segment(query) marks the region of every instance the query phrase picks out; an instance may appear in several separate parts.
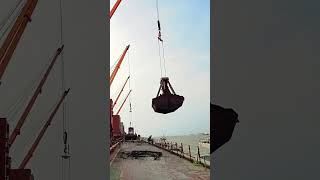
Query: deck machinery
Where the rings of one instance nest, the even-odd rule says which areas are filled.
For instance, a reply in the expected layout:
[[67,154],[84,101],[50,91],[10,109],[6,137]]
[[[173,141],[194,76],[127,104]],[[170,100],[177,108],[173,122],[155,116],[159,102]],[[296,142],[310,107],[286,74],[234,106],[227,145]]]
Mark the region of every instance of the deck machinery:
[[33,180],[34,178],[32,174],[30,169],[11,169],[11,159],[9,156],[9,147],[8,143],[9,131],[9,126],[6,119],[4,118],[0,118],[0,179],[3,180]]

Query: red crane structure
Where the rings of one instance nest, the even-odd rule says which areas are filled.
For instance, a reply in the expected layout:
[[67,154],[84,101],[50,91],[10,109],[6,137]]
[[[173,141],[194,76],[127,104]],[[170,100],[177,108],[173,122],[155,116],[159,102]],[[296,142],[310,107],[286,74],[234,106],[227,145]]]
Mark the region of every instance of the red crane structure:
[[71,89],[67,89],[63,94],[55,108],[51,114],[45,125],[44,125],[36,139],[29,150],[27,154],[24,158],[22,162],[19,167],[19,169],[24,169],[27,164],[31,158],[33,154],[41,140],[47,129],[51,123],[54,117],[60,106],[70,90]]
[[[34,144],[21,164],[19,169],[11,169],[10,160],[11,159],[8,155],[10,146],[13,144],[16,138],[20,133],[20,131],[25,122],[27,117],[32,109],[54,65],[58,57],[63,50],[64,46],[63,45],[59,48],[58,48],[50,64],[42,78],[34,93],[32,97],[29,101],[18,122],[11,135],[9,137],[9,131],[7,131],[7,135],[5,140],[6,148],[0,147],[0,152],[4,149],[6,153],[4,157],[2,153],[0,155],[0,159],[5,158],[7,159],[5,163],[0,162],[0,171],[2,172],[2,167],[5,166],[5,176],[0,175],[11,180],[34,179],[30,169],[23,169],[32,156],[33,153],[53,118],[62,102],[69,91],[70,90],[65,91],[63,96],[54,110],[45,126],[40,133]],[[9,63],[12,58],[14,52],[17,47],[20,40],[27,26],[31,21],[31,17],[38,3],[38,0],[26,0],[12,27],[7,35],[4,40],[0,48],[0,83]],[[3,122],[3,118],[0,118]]]
[[34,93],[34,94],[27,105],[27,106],[21,116],[15,128],[10,136],[8,141],[8,145],[11,146],[14,142],[16,138],[20,133],[20,131],[26,120],[26,119],[30,112],[37,98],[41,92],[44,85],[49,75],[49,74],[53,67],[58,57],[61,53],[64,47],[63,44],[61,47],[57,49],[55,54],[50,64],[40,82]]
[[[130,73],[129,76],[126,81],[116,99],[114,103],[113,102],[111,98],[110,101],[110,136],[112,140],[115,134],[115,137],[119,136],[119,129],[118,125],[119,126],[121,122],[120,120],[120,116],[118,115],[127,99],[130,94],[132,90],[130,90],[124,101],[121,105],[119,109],[115,115],[113,114],[113,110],[118,101],[120,96],[130,77]],[[118,70],[119,70],[127,51],[129,50],[130,45],[128,45],[123,52],[120,58],[117,63],[115,68],[111,74],[110,79],[110,86],[111,86],[114,79],[117,74]],[[109,16],[110,20],[117,9],[121,2],[121,0],[117,0],[110,12]],[[112,146],[112,144],[109,145],[111,145],[110,152],[112,152],[115,146],[119,144],[119,142],[117,142],[116,145]],[[123,126],[122,124],[120,129],[124,127]],[[131,104],[130,106],[130,113],[131,111]],[[121,132],[120,130],[120,134],[121,136]]]
[[114,103],[113,104],[113,108],[117,103],[117,102],[125,87],[130,77],[129,75],[128,77],[125,82],[125,83],[122,88],[117,97]]
[[[123,91],[130,77],[129,75],[125,82],[122,88],[117,97],[115,102],[113,104],[113,102],[110,98],[110,132],[111,138],[114,134],[113,133],[114,130],[121,129],[120,126],[121,122],[120,121],[120,117],[115,117],[113,114],[113,109],[117,103],[119,99],[119,98]],[[119,123],[116,123],[116,121],[118,121],[119,119]],[[117,125],[118,127],[118,128],[116,127]]]
[[130,90],[125,99],[121,105],[119,109],[116,114],[117,115],[118,115],[122,108],[127,99],[130,94],[132,90]]
[[34,10],[37,4],[38,0],[27,0],[27,1],[22,10],[20,14],[16,20],[11,30],[4,41],[4,42],[0,50],[0,82],[14,51],[16,48],[18,43],[21,38],[24,31],[28,23],[31,22],[31,17]]
[[[119,70],[121,65],[128,50],[130,46],[131,45],[127,45],[120,58],[117,63],[115,68],[112,72],[110,78],[110,85],[109,85],[110,87],[114,79],[117,74],[118,70]],[[124,87],[123,87],[117,98],[116,102],[114,104],[111,98],[110,101],[110,135],[112,138],[113,134],[112,120],[113,118],[113,108],[115,104],[116,104],[119,97]],[[124,86],[126,85],[127,81],[126,81],[125,85]],[[129,76],[128,78],[127,80],[129,79]]]
[[117,74],[118,70],[119,70],[121,65],[128,50],[130,46],[131,45],[127,45],[120,58],[117,64],[116,65],[116,66],[112,73],[110,77],[110,87],[114,79]]
[[109,15],[110,20],[116,10],[120,4],[122,0],[117,0],[117,1],[114,5],[109,14]]

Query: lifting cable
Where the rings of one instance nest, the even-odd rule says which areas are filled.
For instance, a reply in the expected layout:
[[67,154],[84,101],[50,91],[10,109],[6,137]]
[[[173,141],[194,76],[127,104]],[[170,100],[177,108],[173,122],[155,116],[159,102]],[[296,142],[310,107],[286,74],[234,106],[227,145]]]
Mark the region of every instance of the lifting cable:
[[[164,52],[164,48],[162,36],[161,31],[160,20],[159,13],[159,9],[158,0],[156,0],[157,19],[158,31],[158,47],[159,51],[160,67],[160,74],[162,78],[163,73],[162,75],[162,70],[164,70],[164,76],[166,76],[166,66]],[[161,48],[162,50],[162,57],[161,54]]]
[[[155,112],[165,114],[173,112],[182,106],[185,97],[177,95],[174,91],[170,83],[166,73],[166,68],[165,55],[163,39],[162,38],[159,14],[159,9],[158,0],[156,0],[157,17],[158,33],[158,43],[159,49],[160,65],[161,67],[162,61],[163,58],[163,64],[164,76],[162,76],[162,67],[161,70],[161,75],[160,86],[156,97],[152,99],[152,108],[153,108]],[[162,57],[161,54],[161,47],[162,49]],[[162,94],[160,94],[161,89],[162,90]],[[162,96],[162,95],[166,95],[167,96]],[[160,44],[161,42],[161,46],[160,48]],[[171,89],[172,93],[170,91]]]
[[[130,64],[130,49],[128,52],[128,71],[130,79],[129,80],[129,92],[131,89],[131,79]],[[132,122],[132,109],[131,98],[131,94],[133,93],[130,93],[129,96],[129,110],[130,116],[129,114],[130,118],[130,122]]]
[[[65,100],[62,105],[63,132],[63,140],[64,148],[63,152],[61,165],[62,171],[62,180],[68,179],[69,180],[71,179],[71,161],[68,140],[69,125],[67,119],[66,115],[67,109],[67,104]],[[60,32],[60,46],[64,45],[63,36],[63,13],[62,0],[59,0],[59,4]],[[62,51],[60,56],[61,60],[61,91],[64,92],[65,90],[65,72],[64,55],[64,51]],[[67,159],[67,162],[63,161]]]

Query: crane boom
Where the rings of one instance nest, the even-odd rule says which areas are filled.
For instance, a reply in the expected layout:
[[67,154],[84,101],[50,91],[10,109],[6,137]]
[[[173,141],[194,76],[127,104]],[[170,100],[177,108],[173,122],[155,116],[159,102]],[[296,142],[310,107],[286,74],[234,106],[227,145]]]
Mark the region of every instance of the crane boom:
[[122,62],[130,46],[129,44],[123,52],[117,64],[110,77],[110,87],[112,83],[117,74],[117,73],[120,68]]
[[116,105],[118,100],[124,89],[130,77],[129,75],[128,77],[125,82],[125,83],[122,88],[115,101],[112,107],[116,107],[114,106]]
[[117,115],[118,115],[123,106],[127,99],[132,90],[130,90],[122,104],[116,114]]
[[38,0],[28,0],[24,6],[20,14],[16,20],[12,28],[1,47],[0,52],[0,81],[12,56],[14,51],[16,48],[18,43],[21,38],[24,31],[29,21],[30,23],[31,21],[31,16],[37,4]]
[[27,164],[31,158],[33,154],[41,140],[46,131],[53,119],[61,104],[67,95],[70,90],[70,87],[68,90],[64,91],[64,94],[63,94],[55,108],[51,114],[45,125],[44,125],[36,139],[29,150],[27,154],[24,158],[22,162],[19,167],[19,169],[24,169]]
[[128,50],[130,46],[131,45],[128,45],[123,52],[115,68],[110,77],[110,87],[112,83],[121,65],[121,63],[122,63],[127,51],[128,51]]
[[109,16],[110,20],[111,18],[118,7],[120,5],[121,1],[122,0],[117,0],[117,1],[114,5],[110,12]]
[[64,45],[61,46],[61,47],[57,49],[54,57],[46,71],[38,86],[24,111],[21,116],[15,128],[9,138],[8,142],[9,146],[11,146],[15,140],[18,135],[20,134],[20,130],[24,123],[25,123],[26,119],[32,108],[38,96],[41,92],[41,90],[43,86],[46,81],[48,76],[54,65],[58,57],[62,51],[64,47]]

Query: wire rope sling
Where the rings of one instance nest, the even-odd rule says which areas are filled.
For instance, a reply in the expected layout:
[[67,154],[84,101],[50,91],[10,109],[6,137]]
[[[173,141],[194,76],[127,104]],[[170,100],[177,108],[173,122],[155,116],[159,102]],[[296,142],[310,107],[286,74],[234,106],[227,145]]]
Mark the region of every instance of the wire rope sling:
[[[176,94],[172,86],[169,81],[169,79],[166,75],[164,52],[163,40],[161,36],[161,30],[159,16],[158,0],[156,0],[157,15],[158,35],[159,55],[160,61],[161,77],[160,82],[160,86],[158,91],[156,97],[152,99],[152,108],[153,108],[155,112],[165,114],[173,112],[180,108],[182,106],[184,99],[184,97]],[[163,48],[162,49],[162,54],[163,58],[162,58],[161,57],[160,48]],[[162,68],[164,71],[164,76],[162,76]],[[163,59],[163,69],[162,66],[162,60]],[[161,43],[161,47],[160,46]]]

